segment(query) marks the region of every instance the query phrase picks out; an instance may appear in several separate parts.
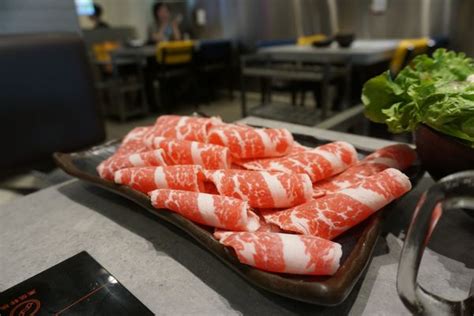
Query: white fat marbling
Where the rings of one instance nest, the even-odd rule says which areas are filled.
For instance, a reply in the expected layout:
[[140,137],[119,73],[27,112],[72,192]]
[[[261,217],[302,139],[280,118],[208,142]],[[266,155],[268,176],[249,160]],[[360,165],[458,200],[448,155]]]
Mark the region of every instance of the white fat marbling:
[[210,225],[217,227],[221,227],[221,223],[216,215],[215,210],[213,196],[209,194],[200,193],[197,198],[197,202],[199,211],[203,219]]
[[140,154],[133,154],[129,156],[129,160],[132,165],[135,166],[139,167],[140,166],[144,166],[145,164],[145,163],[141,157]]
[[285,272],[292,273],[309,273],[314,272],[315,268],[314,264],[310,264],[312,259],[306,250],[306,246],[303,242],[298,235],[286,234],[278,234],[279,238],[281,239],[283,256],[285,263]]
[[382,195],[381,195],[376,192],[360,187],[355,188],[350,188],[344,189],[338,192],[350,197],[355,200],[367,206],[373,210],[377,210],[389,203],[393,199],[387,199]]
[[267,172],[261,172],[261,176],[262,175],[270,191],[272,198],[274,202],[274,206],[278,208],[289,207],[288,202],[289,202],[289,198],[285,189],[279,180],[276,174],[271,174]]
[[294,226],[298,227],[300,231],[301,232],[305,234],[310,234],[309,229],[309,223],[307,219],[303,218],[297,217],[295,212],[291,212],[290,216],[291,222]]
[[331,274],[334,274],[339,268],[340,264],[340,260],[342,256],[342,246],[338,243],[334,243],[332,248],[329,249],[328,252],[321,258],[325,261],[332,261],[332,265],[333,269]]
[[266,133],[264,129],[255,129],[254,131],[260,136],[260,140],[261,139],[264,146],[264,152],[265,156],[269,156],[274,153],[275,149],[275,145],[271,140],[267,133]]
[[123,170],[119,170],[114,173],[114,182],[118,184],[122,184],[122,176]]
[[197,142],[192,142],[191,145],[191,152],[193,163],[197,165],[203,165],[203,163],[201,155],[201,150],[199,147],[200,144]]
[[247,224],[246,226],[249,232],[253,232],[257,231],[260,227],[260,220],[258,216],[254,212],[250,211],[248,206],[247,203],[243,203],[245,204],[244,208],[244,212],[246,212],[247,216],[246,215],[247,220]]
[[165,173],[163,167],[157,167],[154,172],[154,181],[157,188],[161,189],[165,189],[169,188],[169,186],[167,182]]
[[256,251],[255,246],[253,242],[248,242],[240,240],[243,246],[243,249],[239,250],[238,251],[241,256],[245,258],[246,263],[253,266],[255,265],[255,260],[254,255],[255,257]]

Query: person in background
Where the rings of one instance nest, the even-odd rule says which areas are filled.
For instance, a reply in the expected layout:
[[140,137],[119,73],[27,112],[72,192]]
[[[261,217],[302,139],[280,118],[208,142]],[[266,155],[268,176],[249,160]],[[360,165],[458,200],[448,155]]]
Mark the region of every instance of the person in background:
[[148,31],[149,41],[152,42],[168,41],[175,40],[181,40],[182,38],[181,29],[180,31],[179,25],[181,21],[181,15],[176,16],[171,22],[171,14],[168,5],[164,3],[159,2],[154,4],[152,8],[152,12],[154,20],[152,24],[149,26]]
[[107,23],[104,21],[102,19],[103,10],[101,5],[94,3],[93,5],[94,9],[94,13],[89,17],[90,19],[93,23],[94,24],[93,29],[107,28],[109,27],[108,23]]

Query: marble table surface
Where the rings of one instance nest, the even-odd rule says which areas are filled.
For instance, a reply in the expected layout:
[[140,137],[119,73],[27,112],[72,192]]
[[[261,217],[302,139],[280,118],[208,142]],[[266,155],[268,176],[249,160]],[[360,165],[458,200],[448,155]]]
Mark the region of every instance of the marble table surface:
[[[31,194],[0,207],[0,292],[24,280],[85,249],[107,269],[150,309],[158,315],[181,315],[185,314],[202,315],[272,314],[285,315],[317,314],[326,315],[400,315],[409,314],[398,297],[395,284],[397,269],[403,234],[419,196],[433,181],[426,175],[415,188],[388,211],[383,234],[379,239],[371,263],[352,293],[344,303],[335,307],[323,307],[306,304],[277,296],[251,286],[181,231],[161,221],[130,201],[80,181],[74,180]],[[467,297],[472,279],[474,266],[473,219],[463,212],[452,212],[441,219],[424,256],[420,273],[420,283],[428,289],[447,298],[460,299]],[[353,143],[375,148],[385,145],[385,141],[335,132],[297,126],[253,118],[246,118],[247,123],[270,126],[275,125],[289,127],[293,132],[308,133],[327,139],[343,139]]]

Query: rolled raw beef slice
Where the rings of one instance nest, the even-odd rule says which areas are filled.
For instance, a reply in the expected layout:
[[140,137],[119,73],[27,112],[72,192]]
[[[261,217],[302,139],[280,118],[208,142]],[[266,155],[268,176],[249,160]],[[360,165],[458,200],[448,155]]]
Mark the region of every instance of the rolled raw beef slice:
[[251,207],[260,208],[285,208],[290,207],[304,203],[310,200],[313,193],[311,179],[305,174],[290,174],[278,172],[254,171],[228,169],[226,170],[206,171],[207,179],[214,183],[219,194],[240,199],[247,201]]
[[309,235],[317,236],[328,239],[332,239],[359,223],[395,199],[403,195],[411,189],[411,184],[409,179],[397,169],[389,168],[377,174],[366,178],[354,185],[335,193],[326,195],[320,198],[284,211],[263,215],[267,222],[275,224],[285,231],[289,231]]
[[[232,162],[233,162],[233,166],[232,169],[246,169],[244,166],[245,164],[256,160],[258,161],[266,159],[275,159],[273,158],[269,158],[249,159],[238,159],[234,158]],[[293,145],[287,155],[283,156],[283,157],[302,152],[313,150],[314,148],[307,147],[300,144],[296,141],[293,141]]]
[[234,198],[211,194],[186,191],[162,189],[158,189],[149,193],[152,204],[155,208],[162,209],[168,209],[180,214],[192,221],[202,224],[218,228],[239,231],[256,231],[259,227],[259,217],[251,211],[247,202]]
[[168,165],[185,165],[190,164],[199,165],[207,169],[226,169],[231,167],[232,162],[230,153],[228,148],[222,146],[191,141],[172,139],[161,137],[154,138],[152,147],[158,149],[163,149],[165,160]]
[[158,189],[172,189],[188,191],[203,192],[204,190],[204,174],[200,166],[192,165],[182,165],[178,166],[152,167],[137,167],[121,169],[115,172],[115,182],[121,184],[127,185],[136,190],[146,193]]
[[114,180],[115,171],[126,168],[134,167],[153,166],[163,166],[167,164],[164,160],[164,154],[163,150],[159,149],[160,150],[155,150],[131,154],[114,155],[99,164],[97,171],[100,177],[109,180]]
[[[266,223],[263,219],[260,219],[260,227],[254,232],[267,232],[284,233],[279,227],[273,224]],[[235,232],[233,231],[220,229],[216,228],[214,232],[214,236],[215,236],[217,240],[223,233],[231,232]]]
[[[274,212],[277,210],[283,210],[281,209],[253,209],[254,213],[255,213],[259,216],[259,220],[260,226],[255,232],[278,232],[282,233],[283,232],[277,225],[271,224],[266,222],[263,216],[263,214],[269,214],[270,212]],[[229,232],[228,230],[216,229],[214,233],[215,238],[216,237],[220,235],[218,234],[225,232]]]
[[290,173],[307,173],[313,182],[319,181],[339,173],[343,171],[353,164],[357,162],[357,153],[354,147],[350,143],[339,141],[320,146],[310,151],[302,151],[285,157],[273,159],[265,159],[249,162],[242,165],[247,169],[254,170],[261,170]]
[[211,128],[209,134],[208,142],[219,145],[224,146],[229,148],[232,156],[237,159],[261,158],[270,157],[277,157],[286,155],[291,149],[293,145],[293,138],[290,132],[285,129],[272,129],[268,128],[260,129],[234,124],[222,124]]
[[413,164],[417,157],[416,151],[406,144],[395,144],[393,145],[387,146],[375,151],[362,160],[364,162],[372,162],[386,165],[391,168],[395,168],[399,170],[405,170]]
[[313,183],[313,188],[314,192],[313,197],[324,196],[322,195],[333,193],[358,183],[364,179],[388,168],[386,165],[365,162],[351,167],[342,173],[327,179],[317,182]]
[[401,170],[403,170],[411,166],[416,159],[416,153],[410,146],[403,144],[395,144],[380,149],[369,155],[357,164],[349,168],[342,173],[331,178],[318,182],[314,184],[314,189],[316,193],[331,193],[346,188],[359,182],[363,179],[389,168],[395,168]]
[[162,137],[201,142],[207,142],[208,133],[210,128],[215,125],[222,124],[221,119],[216,117],[208,118],[171,115],[163,115],[158,118],[153,127],[145,137],[145,141],[147,145],[151,146],[153,139],[160,136]]
[[144,136],[151,128],[151,126],[144,126],[142,127],[136,127],[125,136],[121,144],[115,153],[115,154],[119,155],[124,154],[129,154],[147,151],[149,151],[151,148],[146,145],[144,141]]
[[309,147],[302,145],[296,141],[295,142],[294,140],[293,145],[289,153],[288,153],[289,155],[301,152],[313,150],[314,148]]
[[268,232],[257,232],[253,233],[245,232],[220,232],[215,235],[223,245],[228,246],[233,248],[240,262],[270,272],[284,273],[306,275],[332,275],[338,270],[342,253],[341,245],[337,243],[317,237]]
[[260,221],[260,226],[258,230],[255,232],[274,232],[278,233],[283,232],[278,226],[270,223],[268,223],[263,220]]
[[143,140],[144,135],[154,126],[139,126],[134,128],[129,132],[127,134],[124,138],[123,136],[123,143],[127,143],[131,141],[142,140]]

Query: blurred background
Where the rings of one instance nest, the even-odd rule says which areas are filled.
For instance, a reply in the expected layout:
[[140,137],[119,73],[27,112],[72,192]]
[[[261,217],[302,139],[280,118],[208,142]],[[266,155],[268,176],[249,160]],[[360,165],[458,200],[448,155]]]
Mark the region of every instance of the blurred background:
[[158,115],[165,113],[188,114],[195,112],[221,116],[228,123],[249,115],[299,124],[382,138],[411,142],[411,135],[390,135],[384,125],[371,124],[364,118],[360,98],[362,86],[367,79],[389,69],[394,76],[418,54],[431,52],[440,47],[447,47],[474,56],[474,43],[470,40],[473,23],[474,2],[467,0],[195,0],[159,2],[148,0],[1,0],[0,5],[0,68],[5,76],[1,77],[0,114],[5,122],[1,131],[7,137],[3,148],[13,148],[0,162],[4,200],[65,180],[64,175],[55,172],[51,156],[53,151],[73,151],[111,139],[120,138],[134,126],[152,124]]

